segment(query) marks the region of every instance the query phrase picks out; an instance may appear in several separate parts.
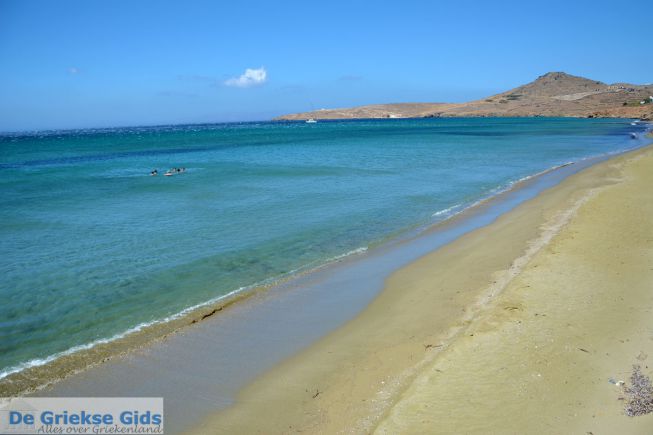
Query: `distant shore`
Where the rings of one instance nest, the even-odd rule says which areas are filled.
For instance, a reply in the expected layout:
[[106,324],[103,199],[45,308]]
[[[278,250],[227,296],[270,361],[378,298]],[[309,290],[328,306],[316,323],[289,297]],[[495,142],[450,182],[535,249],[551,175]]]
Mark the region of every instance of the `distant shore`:
[[628,382],[633,364],[641,364],[646,375],[652,373],[646,367],[653,352],[650,284],[653,280],[653,199],[650,188],[653,181],[653,150],[651,146],[605,161],[571,177],[482,228],[468,234],[396,272],[387,280],[384,292],[358,317],[302,352],[257,379],[240,394],[236,404],[198,424],[195,433],[279,433],[301,431],[324,433],[350,432],[409,433],[602,433],[650,433],[653,428],[653,416],[625,417],[621,381]]
[[459,103],[408,103],[374,104],[355,107],[313,110],[309,112],[288,114],[277,117],[275,120],[308,120],[407,118],[490,117],[563,117],[586,118],[637,118],[650,121],[653,117],[653,86],[618,83],[609,85],[598,81],[572,75],[562,72],[550,72],[539,77],[531,83],[494,95],[474,101]]

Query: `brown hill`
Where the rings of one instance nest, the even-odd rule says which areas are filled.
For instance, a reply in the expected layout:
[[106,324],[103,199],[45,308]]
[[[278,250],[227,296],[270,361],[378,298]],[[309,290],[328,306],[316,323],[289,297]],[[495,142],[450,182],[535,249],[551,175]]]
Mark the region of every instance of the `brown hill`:
[[[653,103],[650,98],[653,94],[653,85],[635,85],[624,83],[608,84],[559,72],[549,72],[530,83],[484,99],[465,103],[407,103],[370,105],[351,108],[329,109],[279,116],[276,120],[333,119],[397,118],[432,117],[523,117],[527,116],[570,117],[616,117],[653,119]],[[646,100],[646,104],[639,103]]]

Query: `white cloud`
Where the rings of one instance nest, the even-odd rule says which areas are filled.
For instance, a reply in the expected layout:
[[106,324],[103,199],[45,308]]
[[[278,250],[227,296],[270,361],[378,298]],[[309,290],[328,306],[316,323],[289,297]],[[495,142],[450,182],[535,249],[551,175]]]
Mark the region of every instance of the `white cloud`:
[[72,68],[68,68],[68,72],[71,74],[77,74],[79,73],[79,69],[75,67],[70,67]]
[[264,67],[257,69],[253,69],[247,68],[243,74],[238,77],[234,77],[229,79],[223,83],[228,86],[245,88],[260,85],[266,82],[267,78],[267,72]]

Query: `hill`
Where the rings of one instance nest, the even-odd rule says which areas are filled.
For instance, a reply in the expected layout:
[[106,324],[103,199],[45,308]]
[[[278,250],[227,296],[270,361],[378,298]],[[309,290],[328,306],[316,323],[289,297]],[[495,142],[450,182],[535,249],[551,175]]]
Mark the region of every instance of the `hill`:
[[[560,72],[550,72],[525,85],[479,100],[463,103],[404,103],[369,105],[351,108],[329,109],[279,116],[275,120],[334,119],[398,118],[433,117],[518,117],[535,116],[558,117],[615,117],[653,119],[653,103],[650,99],[653,94],[653,85],[636,85],[625,83],[606,84],[601,82]],[[644,100],[647,104],[639,104]]]

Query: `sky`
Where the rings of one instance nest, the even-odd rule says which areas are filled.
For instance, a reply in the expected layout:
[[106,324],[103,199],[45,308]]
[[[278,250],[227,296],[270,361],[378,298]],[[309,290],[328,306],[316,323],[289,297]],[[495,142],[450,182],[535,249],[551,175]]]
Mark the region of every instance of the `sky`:
[[405,102],[459,102],[480,98],[526,83],[549,71],[561,71],[607,82],[653,83],[653,57],[648,52],[652,32],[653,2],[564,1],[368,1],[200,1],[0,0],[0,131],[8,131],[265,120],[284,113],[378,103]]

